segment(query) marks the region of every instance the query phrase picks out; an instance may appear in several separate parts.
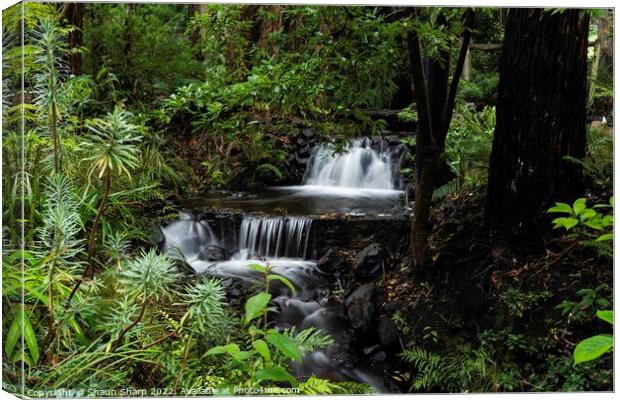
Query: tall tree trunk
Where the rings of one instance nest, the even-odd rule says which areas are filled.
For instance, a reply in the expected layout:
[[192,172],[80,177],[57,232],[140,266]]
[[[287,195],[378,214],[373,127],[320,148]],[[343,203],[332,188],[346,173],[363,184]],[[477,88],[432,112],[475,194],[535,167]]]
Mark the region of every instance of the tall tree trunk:
[[67,3],[64,12],[67,22],[75,28],[68,34],[68,44],[71,51],[69,58],[70,69],[72,74],[77,75],[81,74],[82,68],[82,56],[80,51],[79,51],[82,46],[83,41],[82,37],[84,16],[85,12],[85,3]]
[[[195,26],[191,31],[189,37],[190,44],[192,48],[193,54],[194,59],[200,62],[204,61],[204,57],[201,50],[198,46],[200,40],[201,32],[200,26]],[[203,3],[198,4],[188,4],[188,16],[190,20],[196,16],[206,13],[208,5]]]
[[[410,32],[408,39],[408,47],[418,115],[418,127],[416,139],[415,170],[416,184],[414,212],[410,236],[414,267],[419,268],[429,266],[432,260],[428,242],[430,231],[430,214],[432,195],[437,185],[437,172],[443,161],[441,157],[445,146],[445,141],[452,117],[456,93],[462,72],[474,22],[474,14],[472,10],[467,10],[464,15],[465,25],[458,59],[454,69],[454,74],[448,87],[450,52],[444,49],[440,55],[441,60],[423,59],[419,38],[416,32]],[[441,14],[437,19],[437,25],[445,24],[445,19]]]
[[538,9],[510,9],[506,21],[506,32],[500,67],[500,76],[496,127],[490,163],[486,216],[486,222],[492,231],[509,235],[534,234],[547,207],[554,201],[568,201],[583,194],[583,175],[579,166],[566,160],[565,156],[584,158],[586,145],[586,122],[588,14],[577,9],[554,13]]
[[259,46],[267,49],[269,55],[277,57],[278,53],[279,47],[272,42],[269,35],[283,28],[283,6],[279,5],[272,5],[270,6],[263,6],[263,15],[261,19],[260,34],[258,44]]

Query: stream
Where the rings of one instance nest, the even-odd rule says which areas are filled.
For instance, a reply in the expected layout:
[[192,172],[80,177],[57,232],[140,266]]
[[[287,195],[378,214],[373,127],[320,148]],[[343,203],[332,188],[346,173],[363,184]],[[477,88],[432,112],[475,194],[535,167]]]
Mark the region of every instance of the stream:
[[[336,298],[334,291],[344,291],[338,275],[317,266],[316,236],[322,234],[312,227],[328,214],[363,217],[369,220],[382,217],[406,218],[407,211],[404,205],[400,164],[404,156],[402,148],[389,147],[381,140],[363,137],[350,143],[345,153],[335,153],[332,145],[321,145],[314,148],[301,186],[273,187],[258,193],[224,193],[185,199],[181,206],[188,211],[178,220],[160,228],[164,238],[162,249],[173,256],[183,257],[196,273],[249,283],[262,283],[263,275],[247,266],[253,263],[268,264],[274,273],[287,278],[296,288],[295,294],[277,280],[270,287],[278,314],[273,316],[276,328],[294,327],[299,331],[312,327],[322,330],[331,335],[334,341],[332,345],[303,356],[303,363],[292,363],[293,371],[300,378],[312,375],[336,381],[352,381],[366,383],[381,393],[398,391],[385,375],[381,361],[370,362],[364,343],[360,343],[354,331],[359,323],[351,318],[351,308],[370,295],[364,285],[360,286],[343,301]],[[206,209],[224,214],[224,210],[235,210],[241,221],[230,221],[214,229],[208,221],[200,218],[200,212]]]

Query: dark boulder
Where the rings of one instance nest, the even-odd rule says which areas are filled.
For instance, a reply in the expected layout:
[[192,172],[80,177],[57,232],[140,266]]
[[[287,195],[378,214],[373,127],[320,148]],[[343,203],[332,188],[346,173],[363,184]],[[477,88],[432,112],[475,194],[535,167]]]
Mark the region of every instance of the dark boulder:
[[198,256],[198,259],[205,261],[224,261],[229,259],[230,255],[226,249],[217,245],[210,244],[202,247]]
[[349,295],[345,301],[347,316],[353,328],[360,331],[365,332],[370,326],[375,309],[375,305],[373,303],[373,296],[375,293],[375,286],[372,284],[364,284],[356,289],[354,292]]
[[398,336],[397,329],[393,321],[387,316],[383,314],[379,319],[375,325],[375,333],[382,348],[386,350],[390,350],[396,348],[399,341]]
[[315,136],[315,132],[314,129],[310,128],[306,128],[305,130],[304,128],[302,132],[303,136],[304,136],[309,139]]
[[389,257],[387,250],[379,244],[373,243],[358,253],[354,260],[352,269],[356,277],[361,280],[371,280],[380,275],[385,266],[386,268]]
[[317,269],[322,273],[328,274],[332,274],[346,270],[350,267],[350,263],[345,252],[339,249],[334,248],[330,248],[324,256],[319,259],[317,265]]

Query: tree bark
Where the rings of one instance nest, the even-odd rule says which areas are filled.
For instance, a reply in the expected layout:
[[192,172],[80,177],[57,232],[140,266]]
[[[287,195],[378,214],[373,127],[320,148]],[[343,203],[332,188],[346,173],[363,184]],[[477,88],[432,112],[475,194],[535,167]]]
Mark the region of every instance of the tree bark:
[[65,17],[70,25],[75,28],[68,34],[68,44],[71,51],[69,58],[69,62],[71,74],[78,75],[82,73],[82,57],[80,49],[82,47],[83,39],[83,23],[85,11],[85,3],[68,3],[65,8]]
[[555,201],[569,201],[583,194],[583,175],[579,166],[566,160],[565,156],[584,158],[586,145],[586,122],[588,14],[578,10],[567,10],[556,14],[539,9],[523,9],[510,9],[507,17],[504,48],[500,63],[500,77],[497,107],[497,121],[490,163],[486,215],[486,223],[492,232],[509,236],[534,234],[541,224],[546,208]]
[[[200,62],[204,62],[204,56],[201,49],[198,46],[200,39],[201,34],[201,30],[199,26],[195,26],[191,31],[189,35],[189,39],[193,54],[194,59]],[[206,4],[188,4],[188,16],[190,20],[196,16],[206,13],[208,5]]]
[[[437,185],[437,172],[442,161],[441,156],[445,146],[445,141],[452,117],[456,93],[462,72],[468,48],[474,21],[473,10],[467,10],[465,14],[465,25],[459,55],[450,86],[448,85],[450,54],[446,49],[440,52],[440,60],[423,59],[419,39],[416,32],[410,32],[408,39],[408,45],[418,117],[418,127],[416,139],[415,166],[416,185],[414,211],[410,237],[414,268],[428,267],[432,261],[428,241],[430,233],[430,214],[432,195]],[[441,14],[437,20],[438,25],[446,24],[445,19]]]

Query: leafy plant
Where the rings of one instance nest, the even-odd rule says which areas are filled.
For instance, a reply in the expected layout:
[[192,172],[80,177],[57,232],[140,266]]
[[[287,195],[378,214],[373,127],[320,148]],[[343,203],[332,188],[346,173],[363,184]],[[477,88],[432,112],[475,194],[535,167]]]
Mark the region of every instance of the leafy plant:
[[[614,345],[614,340],[612,335],[606,334],[601,334],[586,339],[577,344],[574,350],[573,356],[575,365],[593,360],[612,350]],[[598,318],[612,325],[613,325],[613,311],[607,310],[599,310],[596,314]]]
[[567,316],[569,320],[582,321],[593,317],[596,309],[606,308],[611,306],[611,302],[601,293],[609,289],[609,285],[603,283],[592,289],[590,288],[584,288],[577,291],[577,295],[582,296],[579,301],[564,300],[556,307],[562,311],[562,315]]
[[594,247],[601,255],[612,257],[613,250],[609,242],[613,240],[613,232],[612,232],[614,220],[613,214],[604,214],[596,210],[600,209],[613,208],[614,198],[615,197],[611,196],[608,203],[596,204],[591,208],[587,207],[586,198],[576,199],[572,206],[565,203],[556,202],[554,207],[549,208],[548,213],[556,213],[566,215],[553,219],[555,229],[563,228],[568,233],[567,237],[584,246]]
[[514,288],[510,288],[501,294],[500,298],[504,304],[508,307],[510,314],[519,318],[523,317],[525,312],[538,305],[540,301],[544,301],[552,297],[552,293],[548,291],[544,291],[540,293],[536,293],[530,292],[526,293]]

